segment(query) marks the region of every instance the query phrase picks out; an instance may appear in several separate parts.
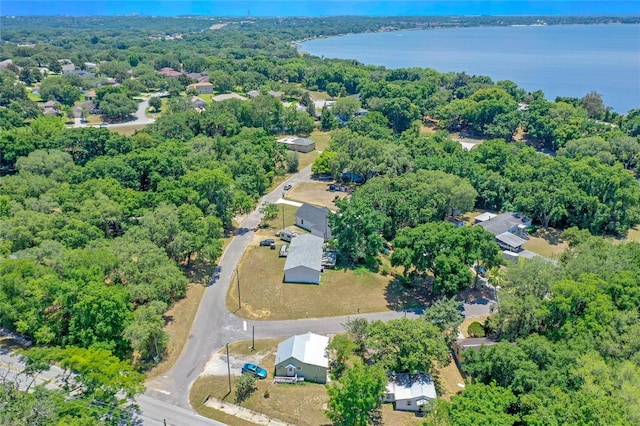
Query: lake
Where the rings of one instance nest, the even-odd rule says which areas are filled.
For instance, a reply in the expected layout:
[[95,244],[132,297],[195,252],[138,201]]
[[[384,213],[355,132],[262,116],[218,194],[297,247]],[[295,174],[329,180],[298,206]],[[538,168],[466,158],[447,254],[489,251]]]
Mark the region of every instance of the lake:
[[568,25],[561,26],[485,27],[357,34],[313,40],[302,43],[300,49],[314,55],[329,58],[355,59],[366,64],[380,65],[390,68],[418,67],[435,69],[441,72],[466,72],[473,75],[487,75],[495,81],[511,80],[528,91],[542,90],[548,100],[559,96],[581,97],[594,90],[603,95],[604,103],[617,112],[626,114],[629,110],[640,107],[640,25]]

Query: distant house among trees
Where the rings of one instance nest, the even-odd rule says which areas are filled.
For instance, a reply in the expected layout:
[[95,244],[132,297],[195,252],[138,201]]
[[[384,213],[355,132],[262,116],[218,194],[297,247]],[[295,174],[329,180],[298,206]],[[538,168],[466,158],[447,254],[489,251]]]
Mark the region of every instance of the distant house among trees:
[[522,251],[522,245],[526,243],[529,237],[525,229],[531,226],[533,220],[518,213],[507,212],[497,215],[490,213],[484,213],[474,218],[475,224],[494,234],[497,242],[502,249],[515,253]]
[[182,75],[182,73],[173,69],[169,67],[166,67],[159,70],[158,71],[159,74],[166,78],[174,78],[178,77]]
[[247,98],[236,93],[230,93],[226,94],[220,94],[213,97],[212,100],[216,102],[221,102],[227,100],[233,99],[237,99],[242,101],[246,101],[248,99]]
[[189,89],[193,89],[199,94],[212,94],[213,92],[213,84],[205,81],[206,82],[200,82],[192,84],[186,87]]
[[310,139],[292,136],[288,136],[277,140],[277,142],[286,145],[287,149],[299,152],[306,153],[315,150],[315,142]]

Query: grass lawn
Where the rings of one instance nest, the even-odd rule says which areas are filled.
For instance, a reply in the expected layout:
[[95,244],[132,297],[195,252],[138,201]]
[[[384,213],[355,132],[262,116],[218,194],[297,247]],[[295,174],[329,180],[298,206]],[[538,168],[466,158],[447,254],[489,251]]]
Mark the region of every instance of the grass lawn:
[[423,424],[423,418],[417,417],[415,413],[403,411],[395,411],[393,408],[393,404],[389,403],[384,403],[381,407],[380,413],[381,413],[382,420],[381,424],[385,425],[402,426],[418,426]]
[[[258,246],[259,239],[264,238],[264,234],[258,235],[254,244],[249,246],[239,266],[239,276],[242,307],[236,314],[247,319],[266,320],[279,320],[347,315],[359,312],[367,313],[418,307],[428,303],[428,295],[421,289],[425,287],[406,288],[391,276],[385,276],[370,271],[364,268],[351,269],[341,268],[333,270],[327,269],[322,275],[320,285],[283,283],[283,269],[286,258],[278,258],[278,251]],[[232,312],[238,309],[238,294],[236,285],[231,285],[227,294],[226,306]],[[277,247],[281,247],[281,242],[277,242]]]
[[325,182],[303,182],[294,186],[287,194],[288,199],[316,205],[325,206],[332,210],[337,210],[334,201],[335,197],[345,198],[350,196],[344,192],[332,192],[328,191],[329,183]]
[[332,132],[325,132],[317,130],[314,130],[308,138],[315,142],[315,150],[308,153],[299,153],[299,169],[303,169],[314,161],[320,154],[320,153],[328,148],[330,139],[331,139]]
[[131,125],[114,127],[109,129],[112,131],[126,136],[130,136],[134,134],[137,130],[140,130],[146,127],[146,124],[139,124],[137,125],[133,124]]
[[[324,413],[328,398],[324,385],[309,383],[294,385],[275,385],[272,380],[272,375],[277,345],[281,340],[277,339],[256,340],[256,350],[267,352],[260,364],[268,371],[269,375],[266,380],[256,380],[256,390],[241,406],[280,420],[298,425],[320,425],[329,423]],[[232,392],[228,395],[228,377],[224,375],[200,376],[194,383],[191,389],[190,398],[191,404],[199,413],[231,425],[242,425],[249,424],[241,419],[229,416],[214,407],[203,405],[203,401],[210,395],[211,397],[233,403],[235,398],[235,376],[232,376]],[[251,354],[248,341],[234,343],[229,345],[230,355],[237,358]],[[226,420],[219,416],[227,416]]]
[[440,390],[439,396],[448,400],[454,395],[464,390],[465,384],[463,377],[454,360],[451,354],[449,356],[449,364],[438,369],[438,378],[440,386],[439,392]]
[[640,225],[629,230],[627,235],[627,239],[631,241],[640,242]]
[[148,118],[158,119],[167,109],[168,102],[168,98],[166,97],[161,97],[161,106],[159,110],[157,111],[153,110],[153,108],[149,107],[145,112]]
[[552,228],[546,230],[541,228],[534,233],[530,235],[530,239],[522,247],[525,249],[549,258],[556,258],[565,251],[568,246],[566,242],[563,241],[561,237],[562,231]]

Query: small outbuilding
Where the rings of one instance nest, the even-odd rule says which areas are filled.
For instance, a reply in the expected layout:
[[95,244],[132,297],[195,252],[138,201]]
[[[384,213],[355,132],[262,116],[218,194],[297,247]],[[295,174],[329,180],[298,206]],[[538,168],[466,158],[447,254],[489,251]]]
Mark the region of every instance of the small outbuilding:
[[386,393],[383,398],[383,402],[390,402],[394,404],[395,410],[406,411],[420,411],[422,407],[430,401],[437,399],[437,395],[434,383],[432,377],[428,374],[423,373],[413,374],[395,374],[391,373],[386,388]]
[[277,142],[286,146],[290,150],[305,153],[315,150],[315,142],[310,139],[292,136],[288,136],[277,140]]
[[332,238],[331,229],[330,229],[328,217],[331,213],[329,209],[325,207],[318,207],[308,204],[304,204],[298,208],[295,215],[296,221],[296,225],[311,232],[314,235],[327,240]]
[[287,257],[284,267],[284,283],[298,283],[319,284],[322,270],[323,239],[314,235],[306,234],[293,238],[289,246]]
[[275,376],[296,378],[323,384],[327,382],[328,368],[329,365],[327,348],[329,341],[328,337],[309,332],[308,334],[292,336],[279,344],[277,350],[275,362]]

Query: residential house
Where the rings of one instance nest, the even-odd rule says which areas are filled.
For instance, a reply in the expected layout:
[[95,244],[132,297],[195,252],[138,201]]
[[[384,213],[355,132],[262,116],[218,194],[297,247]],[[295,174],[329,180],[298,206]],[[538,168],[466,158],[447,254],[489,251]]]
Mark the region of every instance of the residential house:
[[13,63],[12,59],[6,59],[2,61],[0,61],[0,69],[6,69],[10,67]]
[[521,246],[527,242],[528,236],[526,229],[531,226],[532,220],[518,213],[507,212],[497,215],[489,213],[484,213],[474,218],[475,224],[482,227],[486,230],[494,234],[496,241],[502,249],[516,254],[522,250]]
[[213,92],[213,84],[209,82],[197,82],[199,83],[190,84],[190,85],[186,87],[189,89],[193,89],[199,94],[212,94]]
[[207,104],[204,100],[199,97],[195,96],[194,95],[191,99],[191,103],[194,108],[200,111],[204,110]]
[[422,373],[414,374],[395,374],[391,373],[386,388],[386,393],[383,398],[383,402],[390,402],[394,404],[395,410],[406,411],[420,411],[422,407],[430,401],[437,399],[437,395],[434,382],[432,378],[429,374]]
[[92,70],[96,68],[97,68],[97,64],[90,62],[85,62],[84,64],[84,68],[87,70]]
[[184,74],[192,80],[194,80],[197,82],[208,82],[209,78],[209,74],[206,72],[203,72],[199,73],[190,73]]
[[221,102],[227,100],[233,99],[237,99],[242,101],[246,101],[248,99],[247,98],[238,94],[234,93],[230,93],[228,94],[220,94],[213,97],[212,100],[216,102]]
[[308,334],[292,336],[279,344],[277,350],[275,362],[275,376],[293,377],[304,378],[305,381],[311,381],[323,384],[327,382],[328,370],[329,365],[327,348],[329,341],[328,337],[309,332]]
[[69,73],[73,73],[76,69],[75,65],[73,63],[69,62],[70,63],[63,63],[62,66],[62,73],[65,74]]
[[328,215],[331,214],[330,210],[325,207],[319,207],[308,204],[304,204],[298,208],[295,215],[296,221],[296,225],[311,232],[314,235],[322,238],[325,240],[331,239],[332,235],[328,221]]
[[484,346],[490,346],[494,345],[499,342],[495,340],[484,337],[482,338],[465,338],[457,340],[454,344],[453,349],[453,354],[457,364],[462,365],[464,358],[464,352],[468,350],[477,350]]
[[[283,93],[271,90],[269,90],[264,93],[275,98],[281,100],[285,100],[284,95]],[[252,99],[260,95],[262,93],[258,90],[253,90],[248,92],[247,91],[247,96]]]
[[446,221],[450,223],[456,227],[457,228],[459,228],[465,225],[466,222],[461,217],[453,216],[448,216],[446,219]]
[[88,90],[85,94],[85,99],[88,101],[92,101],[96,99],[96,94],[95,90]]
[[323,239],[314,235],[307,234],[296,237],[292,239],[289,245],[287,257],[284,267],[284,283],[300,283],[319,284],[321,272],[323,271],[322,263],[323,247]]
[[292,136],[288,136],[277,140],[277,142],[286,145],[287,149],[299,152],[306,153],[310,152],[315,150],[315,142],[310,139]]
[[77,75],[83,78],[88,77],[95,77],[96,75],[96,73],[94,73],[82,70],[74,70],[70,72],[67,73],[72,73]]
[[160,74],[164,77],[168,78],[172,78],[181,76],[183,74],[169,67],[165,67],[157,71]]

